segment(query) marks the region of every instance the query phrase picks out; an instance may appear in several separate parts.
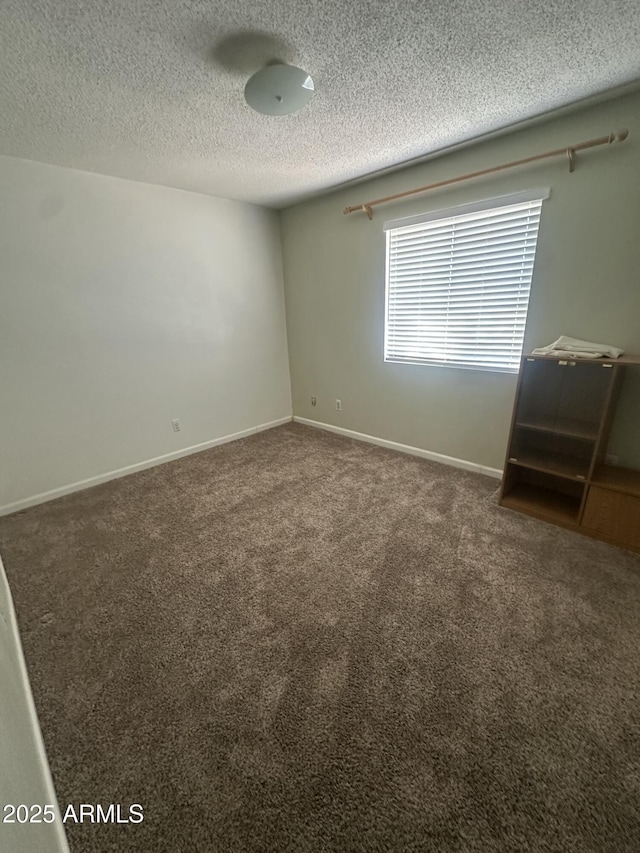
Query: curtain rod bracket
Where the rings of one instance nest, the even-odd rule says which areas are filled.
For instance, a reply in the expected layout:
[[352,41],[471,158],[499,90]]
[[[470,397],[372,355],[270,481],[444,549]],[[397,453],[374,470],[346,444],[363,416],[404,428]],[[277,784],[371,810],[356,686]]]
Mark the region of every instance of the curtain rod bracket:
[[371,220],[372,220],[373,215],[373,211],[371,206],[366,203],[362,205],[362,209],[367,215],[370,221]]
[[569,162],[569,171],[570,173],[574,172],[575,168],[575,150],[570,147],[566,149]]

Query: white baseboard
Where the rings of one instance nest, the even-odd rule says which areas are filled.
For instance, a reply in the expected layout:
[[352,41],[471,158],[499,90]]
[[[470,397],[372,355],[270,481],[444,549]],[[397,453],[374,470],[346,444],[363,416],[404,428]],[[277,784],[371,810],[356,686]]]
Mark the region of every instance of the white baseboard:
[[300,417],[294,415],[293,420],[298,423],[336,433],[348,437],[426,459],[499,479],[501,479],[503,473],[501,469],[494,468],[419,448],[361,433],[340,427]]
[[230,442],[292,421],[292,416],[286,416],[273,421],[255,426],[238,432],[185,448],[118,469],[23,499],[0,507],[0,516],[4,516],[53,499],[140,471]]

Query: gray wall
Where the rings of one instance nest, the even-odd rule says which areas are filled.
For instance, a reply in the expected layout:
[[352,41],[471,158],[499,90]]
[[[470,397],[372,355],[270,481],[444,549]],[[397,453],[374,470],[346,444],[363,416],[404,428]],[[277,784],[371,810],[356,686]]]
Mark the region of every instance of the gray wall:
[[[446,156],[297,205],[281,212],[287,321],[294,415],[338,426],[491,467],[502,468],[516,384],[514,375],[450,368],[383,363],[385,241],[382,226],[384,221],[540,186],[550,186],[551,198],[544,203],[524,350],[549,343],[562,334],[612,344],[640,353],[640,94],[634,93]],[[548,161],[377,208],[371,223],[363,214],[342,215],[343,207],[607,134],[627,126],[631,137],[624,143],[579,154],[575,174],[569,174],[566,159]],[[640,376],[628,376],[610,449],[620,455],[620,462],[640,468]],[[335,411],[335,398],[342,399],[343,413]],[[318,397],[317,408],[311,408],[310,396]]]
[[[14,509],[43,493],[72,485],[292,415],[278,214],[257,206],[0,156],[0,398],[2,409],[0,452],[0,511]],[[172,432],[171,420],[181,418],[182,431]]]

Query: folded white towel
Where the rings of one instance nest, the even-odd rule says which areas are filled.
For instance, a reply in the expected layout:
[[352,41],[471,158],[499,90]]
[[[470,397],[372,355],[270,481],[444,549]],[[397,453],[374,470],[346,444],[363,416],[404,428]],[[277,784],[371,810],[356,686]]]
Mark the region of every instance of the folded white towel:
[[606,344],[602,344],[580,340],[566,336],[561,336],[557,341],[545,347],[533,349],[532,354],[536,354],[558,356],[563,356],[575,358],[595,358],[606,357],[617,358],[623,354],[623,350]]

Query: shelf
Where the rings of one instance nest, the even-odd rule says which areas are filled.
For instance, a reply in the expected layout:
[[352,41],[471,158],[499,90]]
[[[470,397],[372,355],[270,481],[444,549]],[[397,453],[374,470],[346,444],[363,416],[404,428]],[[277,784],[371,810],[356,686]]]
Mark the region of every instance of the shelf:
[[597,467],[591,480],[591,484],[623,493],[629,494],[640,497],[640,471],[612,466],[602,465]]
[[577,498],[545,488],[525,483],[519,482],[502,498],[502,505],[515,510],[530,513],[546,520],[563,524],[577,525],[581,501]]
[[567,418],[539,418],[535,420],[517,420],[515,426],[518,428],[553,433],[580,439],[593,441],[597,438],[598,432],[598,425],[579,420]]
[[[500,505],[536,518],[622,546],[640,551],[640,472],[601,464],[604,460],[622,380],[629,365],[640,365],[640,356],[627,356],[620,359],[581,360],[540,355],[523,357],[503,478]],[[564,360],[568,367],[557,365]]]
[[582,482],[586,480],[589,469],[589,463],[566,454],[550,452],[528,448],[518,452],[515,456],[509,457],[508,462],[515,465],[555,475],[561,477]]
[[523,361],[563,361],[574,362],[578,364],[615,365],[640,365],[640,355],[632,354],[624,354],[616,358],[604,357],[595,359],[591,359],[572,357],[568,354],[559,356],[555,355],[531,354],[523,355]]

